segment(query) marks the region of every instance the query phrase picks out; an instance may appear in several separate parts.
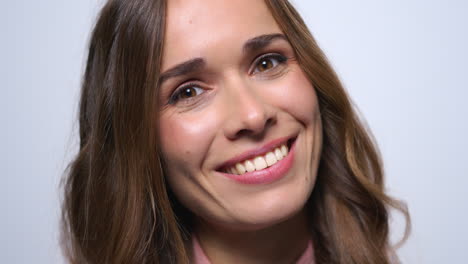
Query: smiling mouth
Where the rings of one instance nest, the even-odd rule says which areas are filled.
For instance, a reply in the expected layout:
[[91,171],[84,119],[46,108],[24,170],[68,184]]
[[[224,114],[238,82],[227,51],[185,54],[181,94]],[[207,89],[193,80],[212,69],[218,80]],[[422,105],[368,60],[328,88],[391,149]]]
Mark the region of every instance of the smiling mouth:
[[277,146],[273,148],[267,152],[241,161],[229,166],[226,166],[220,170],[225,173],[238,175],[242,175],[250,172],[263,170],[267,168],[272,166],[280,161],[287,156],[291,147],[295,140],[294,138],[288,140],[284,143]]

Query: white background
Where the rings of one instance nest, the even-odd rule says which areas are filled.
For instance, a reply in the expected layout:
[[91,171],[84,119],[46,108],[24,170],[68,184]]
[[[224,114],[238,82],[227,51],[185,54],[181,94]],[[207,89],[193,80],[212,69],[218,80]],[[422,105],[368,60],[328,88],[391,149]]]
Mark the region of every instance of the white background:
[[[374,133],[383,154],[387,176],[387,186],[390,193],[408,203],[413,222],[412,236],[398,253],[404,263],[466,263],[468,248],[468,200],[466,196],[468,183],[468,83],[468,2],[460,0],[327,1],[295,0],[296,5],[340,76],[348,91]],[[77,1],[49,0],[39,1],[25,0],[3,1],[1,9],[0,62],[1,91],[0,102],[0,166],[1,175],[0,194],[0,263],[62,263],[58,239],[59,197],[59,182],[65,167],[77,148],[77,105],[81,75],[84,67],[86,46],[92,25],[102,1],[83,0]],[[392,237],[396,239],[402,228],[400,218],[394,217]]]

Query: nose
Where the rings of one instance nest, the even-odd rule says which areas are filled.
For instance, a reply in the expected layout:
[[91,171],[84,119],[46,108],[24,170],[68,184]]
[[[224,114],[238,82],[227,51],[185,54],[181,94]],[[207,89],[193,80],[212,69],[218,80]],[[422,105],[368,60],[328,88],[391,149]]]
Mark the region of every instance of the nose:
[[267,129],[276,123],[276,114],[273,106],[268,103],[267,97],[262,96],[261,90],[238,81],[234,87],[228,88],[229,92],[226,100],[230,110],[225,122],[224,131],[225,135],[228,139],[233,140],[243,136],[260,137],[267,131]]

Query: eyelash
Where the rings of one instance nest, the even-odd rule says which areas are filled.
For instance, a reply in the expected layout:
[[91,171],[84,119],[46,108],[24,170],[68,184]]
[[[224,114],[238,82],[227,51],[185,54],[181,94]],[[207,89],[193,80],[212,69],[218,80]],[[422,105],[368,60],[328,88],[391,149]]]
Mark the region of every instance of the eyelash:
[[[278,53],[270,53],[262,55],[256,59],[255,60],[253,64],[255,65],[255,67],[254,69],[259,66],[261,61],[267,59],[275,59],[278,61],[278,65],[287,62],[288,58],[285,56]],[[276,64],[275,68],[277,66]]]
[[[287,57],[281,54],[277,53],[270,53],[262,55],[254,60],[254,66],[253,70],[257,69],[257,68],[263,60],[268,59],[273,59],[277,61],[277,64],[272,67],[274,68],[268,69],[267,68],[266,72],[273,70],[280,65],[285,63],[289,60],[288,59]],[[180,95],[186,90],[184,89],[196,87],[200,88],[199,84],[193,82],[189,82],[189,83],[183,85],[176,89],[169,99],[168,104],[174,104],[178,103],[181,100]],[[260,72],[256,73],[252,71],[253,72],[248,74],[261,74],[264,72]],[[193,98],[187,98],[189,99],[184,99],[186,100],[190,100]]]
[[[178,97],[188,88],[199,87],[201,86],[196,83],[192,82],[190,82],[188,83],[183,85],[178,88],[171,96],[169,100],[168,104],[174,104],[181,100],[183,100]],[[188,100],[190,99],[185,99]]]

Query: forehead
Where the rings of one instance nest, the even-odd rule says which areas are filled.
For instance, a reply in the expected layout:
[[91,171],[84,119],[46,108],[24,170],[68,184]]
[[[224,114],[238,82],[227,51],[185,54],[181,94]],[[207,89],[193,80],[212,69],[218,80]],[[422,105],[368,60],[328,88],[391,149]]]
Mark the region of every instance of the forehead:
[[209,53],[213,53],[225,51],[230,48],[235,48],[240,50],[244,42],[251,38],[264,34],[275,33],[281,32],[263,0],[169,0],[166,21],[166,26],[165,41],[163,59],[163,70],[174,64],[196,57],[207,57]]

